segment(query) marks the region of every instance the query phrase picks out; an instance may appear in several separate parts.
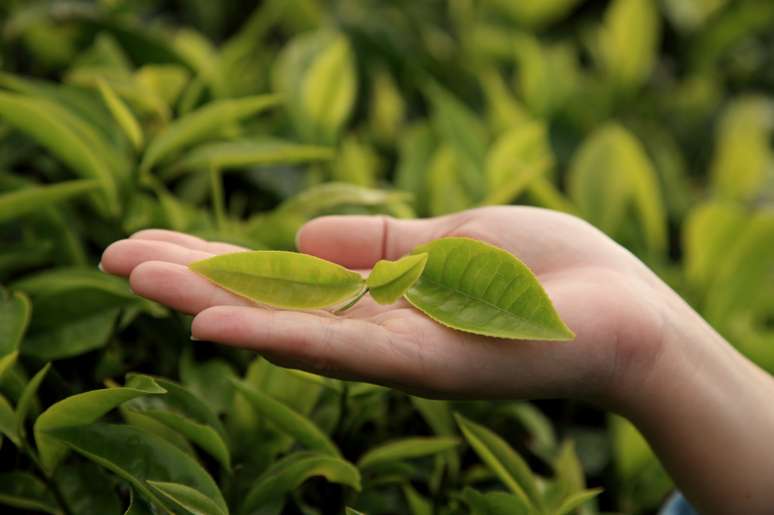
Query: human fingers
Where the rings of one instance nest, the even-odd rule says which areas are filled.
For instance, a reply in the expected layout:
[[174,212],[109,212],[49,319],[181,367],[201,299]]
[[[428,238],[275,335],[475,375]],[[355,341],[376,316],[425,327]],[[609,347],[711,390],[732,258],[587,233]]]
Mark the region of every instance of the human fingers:
[[200,250],[196,250],[173,243],[164,241],[137,239],[126,239],[115,242],[106,248],[101,259],[101,267],[105,272],[128,277],[136,267],[142,263],[149,261],[160,261],[183,265],[187,265],[195,261],[206,259],[213,256],[213,253]]
[[450,234],[456,228],[471,218],[469,213],[461,213],[454,215],[429,219],[406,220],[383,216],[352,215],[348,216],[325,216],[310,221],[301,228],[297,236],[297,244],[300,251],[333,261],[351,268],[370,268],[380,259],[396,259],[408,253],[418,245]]
[[206,252],[213,254],[220,254],[245,251],[250,249],[229,243],[221,242],[211,242],[195,236],[181,232],[162,229],[146,229],[136,232],[129,237],[132,239],[136,239],[156,241],[161,241],[176,244],[194,250]]
[[129,277],[131,288],[137,294],[189,314],[195,314],[210,307],[223,305],[238,306],[249,306],[254,305],[249,301],[217,286],[193,272],[183,265],[164,261],[145,261],[135,267]]
[[420,383],[425,375],[415,346],[403,337],[367,320],[317,313],[271,310],[241,306],[216,306],[200,312],[194,319],[192,325],[192,337],[253,350],[282,366],[302,369],[323,375],[345,379],[358,379],[406,389]]

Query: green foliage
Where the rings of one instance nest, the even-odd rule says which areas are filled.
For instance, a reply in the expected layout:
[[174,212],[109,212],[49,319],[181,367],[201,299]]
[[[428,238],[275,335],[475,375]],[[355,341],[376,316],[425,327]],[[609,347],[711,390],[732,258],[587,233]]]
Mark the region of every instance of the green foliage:
[[[640,435],[620,418],[605,424],[594,408],[563,403],[433,401],[407,396],[391,389],[281,369],[248,353],[189,342],[189,318],[135,297],[126,282],[96,270],[100,252],[110,243],[143,228],[162,227],[263,250],[294,250],[297,228],[315,216],[336,213],[427,217],[490,204],[523,204],[560,210],[583,217],[640,256],[750,359],[774,373],[774,178],[772,78],[774,4],[758,0],[612,0],[488,1],[266,0],[262,2],[119,2],[0,2],[0,504],[11,513],[255,513],[561,514],[649,513],[662,503],[671,483]],[[365,290],[363,277],[343,269],[330,274],[338,286],[325,292],[316,284],[289,288],[281,278],[253,277],[249,293],[262,295],[269,280],[293,307],[340,305]],[[441,255],[428,248],[423,272],[418,257],[379,266],[367,285],[376,300],[392,301],[417,274],[437,275]],[[532,276],[511,262],[522,286],[533,292],[557,338],[569,336]],[[444,251],[454,272],[473,255]],[[484,282],[469,275],[456,278],[473,295]],[[432,291],[459,308],[460,297],[446,287]],[[420,278],[407,293],[411,300],[430,286]],[[250,284],[231,270],[234,289]]]

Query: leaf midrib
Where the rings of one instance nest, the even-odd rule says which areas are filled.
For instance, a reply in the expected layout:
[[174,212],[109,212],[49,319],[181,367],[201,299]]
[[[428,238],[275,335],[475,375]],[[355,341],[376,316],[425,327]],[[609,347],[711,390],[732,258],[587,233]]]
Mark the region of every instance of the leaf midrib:
[[427,277],[420,277],[419,282],[426,281],[438,287],[455,292],[465,297],[473,300],[485,305],[493,308],[498,311],[506,314],[520,321],[532,329],[545,333],[545,329],[531,322],[527,319],[497,305],[480,298],[472,295],[464,291],[431,279]]

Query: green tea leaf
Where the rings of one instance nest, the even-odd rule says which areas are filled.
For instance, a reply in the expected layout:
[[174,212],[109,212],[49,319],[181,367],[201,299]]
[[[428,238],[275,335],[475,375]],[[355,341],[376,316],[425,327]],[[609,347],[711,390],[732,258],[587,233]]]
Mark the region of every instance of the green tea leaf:
[[561,320],[538,280],[524,264],[508,252],[483,242],[467,238],[444,238],[417,247],[412,253],[427,253],[429,257],[424,271],[415,284],[406,292],[405,297],[412,305],[438,322],[451,328],[482,335],[513,339],[528,339],[560,341],[574,339],[574,334]]
[[735,203],[718,201],[699,204],[690,211],[684,223],[683,235],[684,267],[686,278],[695,285],[705,288],[711,284],[729,251],[734,245],[749,219],[747,212]]
[[42,465],[50,474],[64,458],[67,452],[67,447],[47,434],[52,430],[62,427],[77,426],[92,423],[119,405],[138,396],[162,394],[166,391],[150,378],[141,378],[130,382],[124,387],[109,388],[85,392],[68,397],[52,405],[41,414],[37,419],[34,426],[34,435]]
[[77,174],[87,178],[98,180],[105,195],[103,205],[111,212],[115,212],[115,208],[118,204],[118,195],[116,183],[106,164],[96,153],[94,148],[75,131],[70,121],[62,118],[61,110],[47,101],[10,93],[0,92],[0,117],[9,124],[35,140],[61,160]]
[[409,484],[404,484],[402,487],[403,492],[412,515],[433,515],[433,507],[431,502],[423,497]]
[[334,154],[333,149],[324,146],[306,145],[273,139],[256,139],[254,140],[242,140],[226,142],[217,142],[205,144],[194,149],[182,160],[179,166],[181,170],[206,169],[213,167],[222,170],[281,164],[295,164],[333,159]]
[[123,503],[117,492],[118,480],[96,464],[88,461],[74,461],[58,467],[52,480],[60,491],[65,502],[72,513],[98,513],[102,515],[121,515],[123,511],[122,507]]
[[370,294],[378,304],[391,304],[397,301],[416,281],[424,270],[428,257],[425,253],[406,256],[396,261],[380,260],[375,264],[366,281],[366,285]]
[[411,195],[405,192],[368,188],[345,183],[330,182],[311,187],[304,191],[284,201],[274,213],[282,215],[293,214],[305,217],[312,217],[327,211],[346,206],[385,206],[410,201]]
[[467,486],[463,491],[463,498],[465,502],[472,510],[472,514],[477,515],[531,515],[536,512],[533,507],[521,497],[503,492],[497,492],[481,493]]
[[456,151],[448,146],[444,145],[437,150],[428,166],[426,187],[429,197],[428,202],[430,215],[437,216],[457,212],[472,207],[474,203],[474,199],[461,177],[462,169],[461,159]]
[[247,515],[252,514],[260,507],[282,498],[286,495],[297,490],[303,482],[314,476],[323,476],[329,481],[348,486],[357,491],[361,490],[360,481],[360,475],[356,467],[343,459],[324,454],[301,452],[290,455],[272,465],[257,481],[247,494],[240,510],[240,514]]
[[132,292],[125,280],[93,270],[76,268],[58,268],[48,270],[26,277],[14,284],[14,288],[29,293],[36,315],[32,319],[29,330],[21,347],[22,354],[53,360],[77,355],[105,345],[115,327],[115,322],[121,308],[140,305],[149,308],[153,305],[138,299]]
[[0,504],[23,510],[29,510],[56,515],[62,515],[55,499],[45,484],[33,475],[23,472],[12,472],[0,474]]
[[660,37],[660,18],[657,5],[650,0],[615,0],[608,5],[599,37],[599,50],[602,64],[616,85],[625,89],[633,89],[648,79],[656,61]]
[[431,83],[426,87],[425,95],[431,103],[433,108],[433,127],[443,138],[447,146],[454,151],[458,159],[460,187],[469,192],[469,196],[474,201],[480,199],[483,192],[483,174],[487,135],[485,127],[470,109],[438,84]]
[[516,40],[514,46],[518,64],[517,84],[526,105],[532,114],[541,118],[551,117],[567,104],[578,87],[579,79],[578,61],[574,47],[563,43],[544,45],[535,37],[521,34]]
[[500,437],[488,429],[465,418],[455,413],[456,420],[466,439],[482,460],[513,493],[529,506],[538,508],[542,506],[542,497],[539,493],[535,477],[524,460]]
[[[768,209],[759,212],[748,220],[742,232],[736,235],[736,240],[731,248],[725,249],[727,254],[719,268],[715,271],[716,276],[707,294],[704,312],[707,319],[717,327],[723,327],[736,315],[747,312],[756,312],[761,298],[765,298],[765,292],[771,290],[765,285],[771,285],[774,272],[774,210]],[[771,307],[766,312],[771,313]]]
[[4,435],[18,447],[22,444],[18,434],[18,423],[16,415],[11,405],[5,397],[0,393],[0,434]]
[[20,441],[26,439],[26,421],[36,401],[36,395],[40,385],[51,367],[51,363],[48,363],[38,371],[26,385],[23,390],[16,407],[17,431],[16,431]]
[[606,233],[616,236],[626,218],[626,209],[632,205],[639,216],[648,248],[658,253],[664,252],[667,244],[666,212],[661,195],[657,174],[642,145],[637,138],[622,126],[615,124],[608,124],[594,131],[584,142],[573,158],[568,177],[568,187],[571,198],[575,201],[584,217]]
[[173,153],[196,144],[218,132],[224,126],[254,115],[277,104],[281,100],[275,95],[263,95],[259,96],[215,101],[193,112],[179,118],[153,139],[149,143],[140,166],[141,172],[148,172],[156,165]]
[[362,470],[379,466],[386,463],[424,457],[440,453],[458,446],[460,442],[458,438],[448,437],[412,437],[390,442],[371,449],[362,456],[356,465]]
[[281,251],[254,251],[221,255],[188,265],[192,270],[231,292],[257,302],[277,307],[302,309],[323,308],[342,302],[353,297],[364,288],[364,281],[361,276],[338,265],[313,256],[297,253]]
[[162,502],[145,483],[150,480],[179,483],[192,487],[212,500],[222,511],[227,512],[227,506],[218,487],[211,477],[194,459],[161,438],[130,426],[106,424],[93,424],[84,426],[60,427],[46,434],[57,439],[86,458],[110,470],[130,483],[135,489],[152,502],[161,506],[167,506],[167,502]]
[[147,483],[161,495],[173,503],[179,508],[185,510],[193,515],[228,515],[228,510],[222,508],[208,497],[192,487],[183,484],[171,482],[151,481]]
[[37,213],[55,204],[96,191],[100,188],[100,183],[95,180],[73,180],[45,186],[31,186],[6,193],[0,194],[0,223],[15,219],[31,213]]
[[340,452],[334,443],[311,420],[285,405],[242,381],[232,381],[235,387],[251,404],[260,415],[275,425],[281,431],[289,435],[308,448],[330,456],[340,457]]
[[127,409],[141,413],[154,419],[181,434],[215,458],[227,471],[231,467],[229,450],[226,441],[226,431],[219,419],[206,403],[191,392],[176,383],[165,379],[139,375],[130,375],[133,381],[142,378],[149,381],[154,381],[166,391],[166,395],[155,397],[144,397],[135,399],[125,405]]
[[[4,289],[0,288],[0,358],[8,355],[17,351],[29,324],[30,320],[32,307],[28,297],[24,294],[20,292],[15,292],[11,293]],[[2,374],[2,368],[0,368],[0,377]]]
[[301,99],[304,114],[310,126],[307,132],[311,131],[314,140],[324,142],[332,142],[350,115],[357,95],[357,78],[352,49],[347,39],[342,35],[337,35],[313,60],[305,74],[301,87]]
[[594,489],[588,490],[571,495],[560,505],[554,513],[557,515],[568,515],[574,512],[578,508],[599,495],[603,491],[600,487]]
[[130,500],[129,505],[123,515],[155,515],[154,511],[149,504],[142,499],[142,498],[135,494],[134,489],[130,489]]
[[135,149],[140,149],[143,144],[143,134],[142,129],[133,114],[106,81],[100,79],[97,84],[103,100],[118,124],[124,132]]
[[548,139],[547,129],[544,123],[533,122],[519,126],[505,133],[494,143],[487,156],[486,170],[488,185],[488,194],[482,203],[487,204],[505,204],[509,203],[525,190],[535,178],[545,174],[553,165],[553,158]]
[[753,199],[760,191],[774,162],[774,151],[771,146],[771,137],[774,126],[774,104],[769,98],[760,96],[746,96],[734,101],[725,109],[718,125],[714,150],[709,172],[713,194],[720,199],[746,201]]

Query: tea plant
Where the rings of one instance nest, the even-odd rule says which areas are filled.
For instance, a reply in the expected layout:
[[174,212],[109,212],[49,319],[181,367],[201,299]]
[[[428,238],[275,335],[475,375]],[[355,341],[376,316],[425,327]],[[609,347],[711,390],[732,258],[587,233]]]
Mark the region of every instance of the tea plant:
[[[344,307],[362,294],[387,305],[404,300],[432,318],[455,329],[502,337],[559,340],[572,337],[533,275],[514,257],[488,245],[454,238],[433,241],[398,261],[380,263],[366,276],[294,251],[296,231],[309,219],[326,214],[385,214],[400,218],[439,215],[490,204],[529,204],[574,214],[588,220],[644,260],[738,349],[766,370],[774,373],[774,183],[772,77],[774,4],[765,1],[633,0],[472,1],[268,0],[261,2],[98,2],[6,0],[0,4],[0,503],[7,512],[60,514],[231,513],[591,514],[605,512],[649,513],[663,502],[671,483],[640,435],[627,421],[569,401],[451,402],[410,396],[388,388],[285,369],[247,352],[190,341],[190,317],[135,296],[125,281],[97,271],[98,256],[107,245],[144,228],[168,228],[258,251],[224,255],[191,266],[225,288],[263,303],[292,308]],[[460,292],[471,299],[464,318],[454,307]],[[291,281],[300,270],[312,281]],[[498,293],[507,278],[514,287]]]

